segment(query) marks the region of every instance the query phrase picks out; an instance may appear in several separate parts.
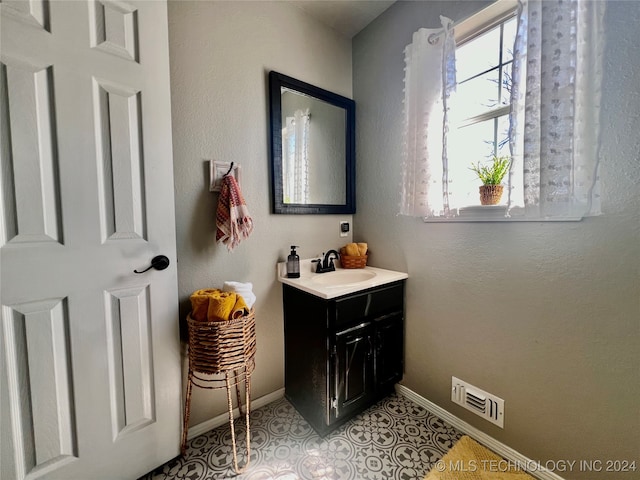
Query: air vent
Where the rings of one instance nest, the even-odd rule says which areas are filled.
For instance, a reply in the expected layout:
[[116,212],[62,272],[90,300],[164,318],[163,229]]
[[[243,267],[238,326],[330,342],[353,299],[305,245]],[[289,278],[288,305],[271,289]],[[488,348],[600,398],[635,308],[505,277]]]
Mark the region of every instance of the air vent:
[[452,377],[452,384],[451,399],[454,403],[458,404],[504,429],[504,400],[486,392],[474,386],[455,377]]

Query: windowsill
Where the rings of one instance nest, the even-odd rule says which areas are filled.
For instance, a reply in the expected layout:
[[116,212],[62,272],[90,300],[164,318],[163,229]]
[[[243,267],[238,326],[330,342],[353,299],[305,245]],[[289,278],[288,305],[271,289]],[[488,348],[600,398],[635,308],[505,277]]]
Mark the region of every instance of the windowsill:
[[509,218],[505,216],[507,207],[506,205],[478,205],[459,208],[457,216],[451,217],[423,217],[424,223],[455,223],[478,222],[572,222],[581,221],[583,217],[526,217],[524,214],[524,209],[517,207],[512,208]]

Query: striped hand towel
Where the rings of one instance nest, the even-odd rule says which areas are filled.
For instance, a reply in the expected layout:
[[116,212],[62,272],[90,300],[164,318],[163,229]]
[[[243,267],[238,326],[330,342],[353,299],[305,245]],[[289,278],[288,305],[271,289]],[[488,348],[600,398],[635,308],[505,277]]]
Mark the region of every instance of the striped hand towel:
[[222,185],[217,208],[216,219],[216,242],[226,244],[228,251],[232,251],[244,238],[247,238],[253,229],[253,221],[250,215],[237,182],[233,176],[229,175],[222,178]]

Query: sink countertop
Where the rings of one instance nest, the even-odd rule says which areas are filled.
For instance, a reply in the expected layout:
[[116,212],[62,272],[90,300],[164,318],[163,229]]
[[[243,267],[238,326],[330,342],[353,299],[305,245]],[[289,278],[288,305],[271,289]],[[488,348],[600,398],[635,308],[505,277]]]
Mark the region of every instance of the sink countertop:
[[[286,262],[281,262],[277,264],[277,280],[283,283],[294,287],[306,292],[325,299],[330,299],[357,292],[363,290],[408,278],[407,273],[367,266],[363,269],[346,269],[336,266],[336,272],[320,273],[315,273],[316,264],[310,262],[313,259],[300,259],[300,278],[288,278],[286,275]],[[376,275],[361,281],[332,285],[325,285],[314,282],[314,278],[322,277],[336,273],[339,274],[343,272],[369,272]]]

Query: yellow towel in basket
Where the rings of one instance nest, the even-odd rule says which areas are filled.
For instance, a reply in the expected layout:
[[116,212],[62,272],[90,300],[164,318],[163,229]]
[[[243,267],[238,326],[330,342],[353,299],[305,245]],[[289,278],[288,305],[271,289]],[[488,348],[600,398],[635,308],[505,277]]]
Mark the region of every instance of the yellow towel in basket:
[[193,293],[190,297],[192,308],[191,316],[196,320],[205,321],[224,321],[241,317],[249,313],[249,310],[242,296],[232,292],[227,292],[217,289],[201,289]]
[[346,255],[351,256],[360,256],[358,247],[356,243],[350,243],[344,246]]
[[367,253],[368,247],[367,243],[361,242],[359,243],[349,243],[344,246],[344,253],[348,256],[365,256]]

